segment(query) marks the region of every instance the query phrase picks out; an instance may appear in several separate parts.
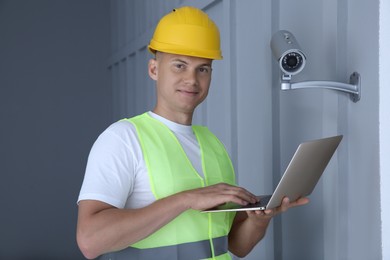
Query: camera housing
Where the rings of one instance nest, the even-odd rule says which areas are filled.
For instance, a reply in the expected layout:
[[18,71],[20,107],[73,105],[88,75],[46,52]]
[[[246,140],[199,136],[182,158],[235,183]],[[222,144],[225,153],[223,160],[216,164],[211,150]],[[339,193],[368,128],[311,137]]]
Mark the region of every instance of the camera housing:
[[270,43],[273,55],[278,60],[280,69],[284,74],[289,76],[297,74],[302,71],[306,63],[306,55],[302,51],[300,47],[293,34],[286,30],[280,30],[273,35]]
[[351,73],[349,84],[340,82],[330,81],[313,81],[291,82],[292,76],[299,73],[304,67],[306,63],[306,55],[302,52],[300,47],[293,34],[286,30],[280,30],[273,35],[271,39],[270,45],[273,55],[279,63],[280,70],[282,71],[280,86],[281,90],[303,89],[312,88],[322,88],[340,91],[349,93],[350,99],[354,102],[358,102],[361,98],[361,83],[360,74],[356,72]]

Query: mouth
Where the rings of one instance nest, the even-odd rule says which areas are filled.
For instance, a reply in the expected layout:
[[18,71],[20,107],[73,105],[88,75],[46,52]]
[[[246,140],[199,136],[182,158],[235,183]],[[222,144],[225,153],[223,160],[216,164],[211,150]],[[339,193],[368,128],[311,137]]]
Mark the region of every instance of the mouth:
[[199,94],[199,93],[198,91],[184,90],[179,89],[178,91],[177,89],[178,92],[184,95],[189,96],[195,96]]

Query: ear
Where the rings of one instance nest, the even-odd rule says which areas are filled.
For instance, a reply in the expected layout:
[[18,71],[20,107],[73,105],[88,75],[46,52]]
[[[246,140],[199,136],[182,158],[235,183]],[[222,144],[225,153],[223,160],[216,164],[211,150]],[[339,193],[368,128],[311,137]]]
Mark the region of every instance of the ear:
[[148,65],[148,73],[151,78],[156,81],[158,76],[158,67],[157,60],[153,58],[154,59],[150,59]]

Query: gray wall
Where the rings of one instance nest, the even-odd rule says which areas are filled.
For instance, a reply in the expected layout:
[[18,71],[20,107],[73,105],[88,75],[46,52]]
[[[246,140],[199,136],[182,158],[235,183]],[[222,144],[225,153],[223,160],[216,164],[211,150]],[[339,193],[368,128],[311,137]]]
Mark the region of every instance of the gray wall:
[[[284,92],[279,95],[279,109],[281,164],[283,169],[297,143],[305,139],[336,134],[343,134],[344,138],[334,159],[325,174],[320,185],[312,197],[312,203],[302,210],[290,212],[282,217],[282,235],[283,257],[296,259],[302,256],[307,259],[381,259],[380,179],[379,170],[379,80],[378,76],[379,64],[379,1],[299,1],[295,2],[280,0],[279,27],[291,30],[299,40],[308,57],[307,68],[296,78],[300,80],[325,79],[347,82],[350,74],[354,71],[360,72],[362,79],[362,99],[357,103],[350,102],[348,94],[326,90],[305,90]],[[292,235],[286,234],[299,234],[298,240],[291,241]]]
[[390,160],[388,160],[390,152],[390,103],[387,101],[390,100],[390,91],[387,74],[390,69],[390,48],[389,44],[390,40],[390,2],[385,0],[380,0],[380,19],[379,26],[380,30],[379,35],[380,39],[379,44],[379,67],[380,89],[379,91],[380,95],[379,105],[380,115],[380,127],[379,131],[380,147],[381,197],[381,208],[382,230],[382,255],[383,259],[390,259],[390,221],[388,221],[390,218],[390,189],[387,187],[390,187]]
[[109,3],[103,0],[85,1],[55,1],[47,0],[25,1],[10,1],[0,0],[0,181],[0,259],[84,259],[78,249],[75,240],[77,209],[76,202],[84,172],[87,157],[91,146],[97,136],[111,121],[111,93],[106,65],[109,51]]
[[[151,108],[154,101],[153,84],[146,75],[146,59],[151,58],[145,48],[159,18],[174,7],[182,5],[194,5],[206,11],[220,27],[224,60],[213,63],[213,80],[209,96],[196,112],[195,122],[208,125],[223,141],[231,154],[237,172],[239,184],[256,193],[270,193],[280,177],[298,144],[303,141],[338,134],[344,134],[343,141],[311,198],[311,203],[307,206],[289,211],[281,217],[275,218],[265,238],[246,259],[328,259],[382,259],[382,245],[379,154],[381,140],[379,136],[379,1],[355,0],[276,0],[263,1],[251,0],[165,1],[142,0],[136,1],[112,1],[112,16],[113,46],[110,64],[115,103],[114,118],[140,113]],[[330,80],[348,83],[350,74],[356,70],[362,77],[362,99],[354,104],[345,93],[328,90],[300,90],[285,92],[279,90],[279,71],[271,55],[269,44],[272,33],[281,29],[292,30],[308,57],[306,69],[293,80]],[[381,113],[390,113],[387,105]],[[137,68],[132,71],[125,68]],[[128,94],[123,99],[122,93]]]
[[[2,178],[0,182],[0,259],[82,259],[75,242],[75,230],[77,209],[75,204],[83,176],[87,156],[94,139],[113,121],[152,109],[155,97],[153,82],[147,77],[147,60],[150,56],[145,48],[160,17],[174,7],[190,4],[203,9],[220,25],[224,60],[215,62],[212,87],[208,99],[198,110],[195,116],[196,123],[207,124],[225,143],[232,157],[237,172],[239,184],[254,192],[270,193],[300,141],[336,134],[344,134],[344,140],[311,198],[311,205],[293,210],[274,220],[265,238],[246,259],[382,259],[381,243],[388,241],[388,233],[381,234],[379,148],[383,146],[379,133],[379,114],[389,114],[389,106],[379,105],[378,44],[379,40],[379,2],[365,0],[272,0],[262,1],[252,0],[156,1],[152,0],[104,1],[8,1],[0,0],[0,172]],[[353,104],[346,94],[327,90],[304,90],[285,92],[279,92],[279,73],[269,49],[269,41],[273,32],[280,29],[287,29],[293,32],[308,56],[307,68],[294,80],[334,80],[345,82],[354,70],[362,75],[362,100]]]

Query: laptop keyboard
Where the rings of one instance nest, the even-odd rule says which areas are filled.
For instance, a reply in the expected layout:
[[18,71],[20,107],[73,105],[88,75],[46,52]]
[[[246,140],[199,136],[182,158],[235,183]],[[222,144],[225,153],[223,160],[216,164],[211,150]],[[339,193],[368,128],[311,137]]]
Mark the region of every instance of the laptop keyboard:
[[262,196],[259,202],[253,203],[246,206],[247,207],[255,208],[256,207],[265,207],[268,203],[272,196],[273,195],[269,195],[265,196]]

